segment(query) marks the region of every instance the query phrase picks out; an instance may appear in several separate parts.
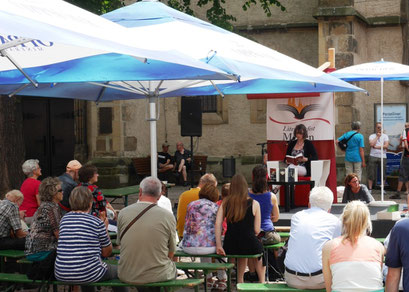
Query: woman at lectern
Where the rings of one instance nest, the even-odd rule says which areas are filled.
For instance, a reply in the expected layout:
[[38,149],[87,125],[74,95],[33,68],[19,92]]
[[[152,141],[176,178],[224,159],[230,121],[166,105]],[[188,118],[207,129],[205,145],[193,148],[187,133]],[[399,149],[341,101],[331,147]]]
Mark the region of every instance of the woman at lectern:
[[307,129],[304,124],[300,124],[295,127],[293,134],[293,139],[289,142],[286,154],[285,162],[287,163],[289,168],[298,168],[298,176],[311,176],[311,160],[318,160],[317,153],[314,146],[311,141],[307,139],[308,135]]

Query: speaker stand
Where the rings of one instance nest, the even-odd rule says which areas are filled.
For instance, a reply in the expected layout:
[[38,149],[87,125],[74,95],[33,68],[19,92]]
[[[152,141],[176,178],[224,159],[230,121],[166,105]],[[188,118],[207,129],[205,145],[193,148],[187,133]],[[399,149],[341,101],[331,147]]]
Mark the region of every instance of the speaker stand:
[[194,186],[194,174],[193,169],[194,163],[193,144],[193,136],[190,136],[191,156],[191,166],[189,172],[190,170],[190,178],[191,188],[195,187]]

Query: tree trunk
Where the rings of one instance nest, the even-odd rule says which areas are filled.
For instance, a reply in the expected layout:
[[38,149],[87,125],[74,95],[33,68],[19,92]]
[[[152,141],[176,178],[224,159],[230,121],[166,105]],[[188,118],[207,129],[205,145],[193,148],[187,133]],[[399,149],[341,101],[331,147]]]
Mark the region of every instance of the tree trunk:
[[21,168],[23,161],[24,163],[25,149],[23,134],[23,125],[21,105],[20,99],[16,97],[9,98],[8,96],[0,95],[0,198],[3,198],[6,192],[12,189],[19,189],[24,179],[24,175]]

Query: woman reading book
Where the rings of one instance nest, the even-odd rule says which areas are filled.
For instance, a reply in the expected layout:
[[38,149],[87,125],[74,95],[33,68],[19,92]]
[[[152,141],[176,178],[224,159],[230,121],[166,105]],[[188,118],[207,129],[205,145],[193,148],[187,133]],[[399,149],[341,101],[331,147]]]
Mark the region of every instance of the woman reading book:
[[308,135],[307,129],[304,124],[300,124],[295,127],[293,135],[296,139],[289,142],[286,154],[285,162],[287,163],[289,168],[298,168],[298,176],[311,176],[311,160],[317,160],[318,158],[315,148],[311,141],[307,139]]

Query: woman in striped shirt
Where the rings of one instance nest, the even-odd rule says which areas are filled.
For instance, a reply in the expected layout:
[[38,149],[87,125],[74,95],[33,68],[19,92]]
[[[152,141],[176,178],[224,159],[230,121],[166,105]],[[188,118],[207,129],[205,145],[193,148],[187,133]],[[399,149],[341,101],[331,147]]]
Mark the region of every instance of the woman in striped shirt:
[[[108,280],[117,278],[117,266],[104,263],[101,257],[108,257],[112,251],[112,245],[107,231],[108,223],[108,219],[104,217],[99,218],[90,214],[90,210],[93,203],[93,198],[90,190],[86,187],[77,187],[72,192],[69,199],[70,206],[72,211],[66,214],[62,219],[60,225],[60,229],[55,266],[55,276],[57,280],[74,283],[89,283]],[[94,291],[93,287],[82,286],[82,291]],[[127,288],[117,287],[113,291],[127,291]]]

